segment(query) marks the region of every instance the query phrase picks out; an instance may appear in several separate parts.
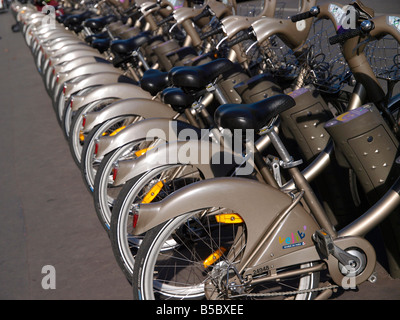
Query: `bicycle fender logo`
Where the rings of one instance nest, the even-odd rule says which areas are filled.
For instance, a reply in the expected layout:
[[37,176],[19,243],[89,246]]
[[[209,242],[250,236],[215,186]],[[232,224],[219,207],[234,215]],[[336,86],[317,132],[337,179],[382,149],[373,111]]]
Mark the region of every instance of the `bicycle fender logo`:
[[305,241],[301,241],[305,238],[306,234],[305,232],[307,228],[306,226],[303,226],[303,230],[298,230],[295,232],[293,232],[288,236],[283,237],[279,236],[279,240],[278,238],[280,244],[283,244],[282,249],[287,249],[291,248],[305,245]]
[[388,25],[394,27],[399,33],[400,31],[400,17],[396,16],[389,16],[388,15],[387,20]]

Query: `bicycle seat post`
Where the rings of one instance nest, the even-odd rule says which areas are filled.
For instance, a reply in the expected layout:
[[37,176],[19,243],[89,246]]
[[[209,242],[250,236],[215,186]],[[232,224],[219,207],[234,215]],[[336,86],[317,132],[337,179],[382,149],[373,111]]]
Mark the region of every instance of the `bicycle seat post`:
[[301,161],[294,161],[293,158],[287,150],[284,144],[277,133],[272,128],[268,128],[266,133],[269,137],[274,147],[278,153],[282,161],[281,165],[283,168],[287,168],[294,181],[297,188],[304,191],[304,197],[307,203],[311,210],[314,214],[320,226],[324,228],[334,239],[336,235],[336,232],[333,226],[321,204],[319,200],[315,194],[312,188],[301,172],[298,168],[297,165],[301,164]]

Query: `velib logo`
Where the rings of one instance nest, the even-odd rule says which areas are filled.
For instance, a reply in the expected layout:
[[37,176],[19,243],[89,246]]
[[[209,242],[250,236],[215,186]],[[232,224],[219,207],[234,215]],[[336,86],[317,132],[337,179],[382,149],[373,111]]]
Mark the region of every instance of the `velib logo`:
[[282,249],[287,249],[299,246],[305,245],[305,241],[301,241],[305,238],[306,234],[305,232],[307,227],[303,225],[303,230],[297,230],[296,232],[292,232],[289,236],[281,237],[280,235],[279,240],[279,244],[283,244]]

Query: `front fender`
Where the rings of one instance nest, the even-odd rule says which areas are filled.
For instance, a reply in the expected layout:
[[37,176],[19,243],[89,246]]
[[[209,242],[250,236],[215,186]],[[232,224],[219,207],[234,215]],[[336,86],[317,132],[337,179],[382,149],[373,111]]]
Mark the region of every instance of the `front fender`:
[[108,120],[116,117],[128,115],[137,115],[145,118],[160,117],[172,119],[177,113],[169,106],[159,101],[146,98],[124,98],[113,103],[99,111],[90,112],[85,115],[85,125],[83,129],[84,133],[90,132],[95,126]]
[[195,138],[199,131],[193,131],[191,139],[185,142],[185,136],[178,136],[178,140],[168,142],[148,151],[143,155],[135,159],[126,160],[118,162],[118,173],[114,182],[115,186],[120,185],[133,178],[155,168],[178,164],[186,164],[196,166],[202,173],[205,179],[210,179],[216,177],[224,177],[231,173],[237,165],[242,159],[241,155],[234,153],[230,148],[223,148],[217,143],[205,140],[208,139],[208,135],[201,140]]
[[66,61],[70,61],[78,58],[82,56],[86,56],[89,54],[99,57],[104,58],[104,55],[103,55],[99,52],[94,51],[94,49],[88,46],[82,46],[80,47],[82,48],[67,52],[63,54],[53,55],[47,58],[45,62],[46,63],[53,66],[54,65],[65,62]]
[[142,140],[147,138],[152,139],[158,137],[157,132],[152,130],[152,129],[156,128],[165,134],[166,141],[176,141],[180,131],[187,128],[191,128],[195,130],[199,130],[184,121],[173,121],[169,118],[149,118],[134,123],[128,126],[123,130],[112,136],[104,136],[99,139],[97,146],[98,146],[97,157],[101,158],[110,152],[130,142]]
[[151,100],[152,96],[147,92],[137,85],[124,83],[116,83],[112,84],[107,84],[93,90],[85,95],[78,96],[74,96],[71,101],[72,101],[72,110],[76,111],[82,107],[92,102],[107,98],[128,99],[137,97],[138,98],[146,99]]
[[[86,62],[84,64],[77,66],[69,71],[63,72],[57,74],[58,78],[58,85],[63,83],[74,78],[87,74],[92,74],[102,72],[112,71],[116,69],[111,63],[107,62],[99,62],[93,61],[95,62]],[[78,65],[79,58],[73,61]],[[82,57],[84,62],[86,61],[86,57]]]
[[[297,256],[295,261],[285,261],[281,259],[279,263],[290,265],[291,264],[302,263],[319,259],[312,238],[315,231],[319,228],[312,216],[305,211],[298,203],[290,210],[286,210],[292,205],[292,199],[288,195],[273,187],[253,180],[241,178],[215,178],[194,183],[180,189],[158,202],[147,204],[140,204],[138,211],[138,219],[133,235],[140,235],[154,227],[185,213],[196,211],[211,207],[220,208],[225,208],[232,212],[239,214],[244,220],[247,232],[246,250],[241,260],[245,262],[254,249],[260,242],[262,237],[269,234],[265,245],[259,255],[255,257],[250,266],[260,265],[264,266],[266,261],[273,259],[278,262],[278,258],[305,250],[306,254]],[[268,270],[279,267],[275,263],[274,266],[268,265]]]
[[89,87],[98,86],[108,84],[122,83],[130,81],[134,86],[134,80],[122,75],[120,71],[117,68],[116,70],[99,73],[88,75],[76,82],[68,82],[64,84],[65,90],[64,96],[66,100],[73,94],[79,91]]

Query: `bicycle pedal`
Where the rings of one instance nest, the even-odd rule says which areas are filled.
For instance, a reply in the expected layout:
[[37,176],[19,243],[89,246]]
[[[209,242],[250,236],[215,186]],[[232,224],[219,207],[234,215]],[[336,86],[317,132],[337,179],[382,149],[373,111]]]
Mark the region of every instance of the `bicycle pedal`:
[[324,258],[328,258],[328,256],[333,254],[334,252],[334,245],[332,237],[324,230],[322,228],[321,230],[317,230],[313,235],[313,239],[315,242],[318,250]]

